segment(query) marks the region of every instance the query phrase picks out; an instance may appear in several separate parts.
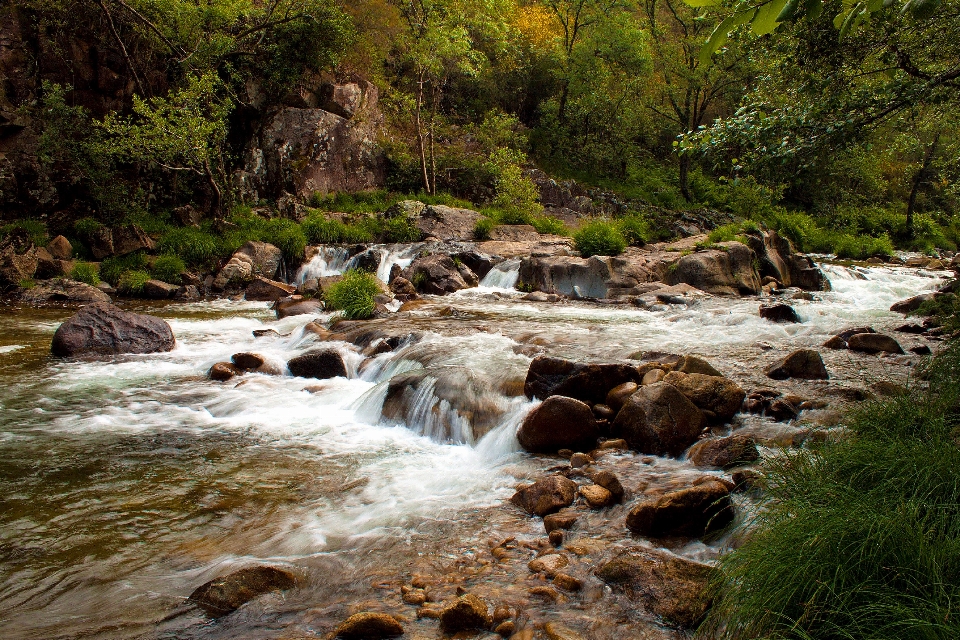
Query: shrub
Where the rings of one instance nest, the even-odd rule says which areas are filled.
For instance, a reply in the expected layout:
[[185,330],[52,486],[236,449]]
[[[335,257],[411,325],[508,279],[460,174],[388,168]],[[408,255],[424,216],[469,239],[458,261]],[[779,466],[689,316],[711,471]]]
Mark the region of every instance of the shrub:
[[473,233],[475,240],[481,241],[490,239],[492,231],[498,224],[496,220],[490,217],[484,216],[477,220],[474,226]]
[[741,226],[739,223],[731,223],[719,227],[715,229],[709,234],[708,239],[710,243],[714,243],[734,241],[735,240],[742,241]]
[[101,281],[99,275],[99,266],[92,263],[81,261],[77,261],[69,275],[71,279],[94,286],[98,285]]
[[181,275],[186,269],[184,262],[177,256],[168,254],[159,256],[154,262],[151,272],[154,278],[172,284],[180,285],[182,281]]
[[344,317],[350,319],[364,319],[372,316],[376,306],[375,297],[382,292],[375,276],[366,272],[358,270],[349,270],[343,274],[342,280],[334,284],[324,294],[324,301],[328,308],[341,311]]
[[269,220],[264,226],[264,232],[260,239],[279,248],[289,262],[298,264],[303,260],[307,239],[299,224],[290,220],[280,218]]
[[99,221],[89,217],[85,217],[76,221],[73,226],[76,233],[82,238],[86,238],[104,227]]
[[422,237],[422,233],[413,221],[406,216],[382,220],[381,225],[380,236],[383,242],[393,243],[414,242],[419,241]]
[[117,289],[121,294],[130,295],[136,295],[142,293],[145,283],[152,278],[149,273],[143,270],[131,270],[123,273],[117,284]]
[[644,218],[639,215],[633,214],[622,218],[618,220],[619,229],[628,244],[632,246],[643,246],[652,238],[649,222]]
[[616,224],[608,220],[599,219],[587,224],[573,235],[576,248],[584,258],[596,255],[613,256],[618,255],[624,251],[627,245],[626,240]]
[[129,271],[145,271],[147,267],[147,260],[145,255],[141,251],[123,256],[116,256],[105,259],[101,264],[100,269],[100,278],[115,286],[119,286],[119,282],[124,274]]
[[190,228],[176,228],[168,231],[162,235],[158,243],[160,253],[179,256],[188,266],[206,266],[218,259],[225,251],[220,240],[209,230]]
[[930,387],[916,387],[904,396],[865,405],[846,419],[849,435],[807,450],[783,453],[764,464],[764,495],[741,547],[722,558],[713,607],[703,629],[705,636],[727,639],[766,638],[812,638],[852,640],[886,638],[960,638],[960,620],[955,614],[960,603],[960,502],[960,450],[957,446],[957,408],[960,403],[960,344],[954,342],[918,372]]
[[549,234],[561,236],[565,236],[569,235],[569,231],[565,224],[560,220],[551,216],[532,216],[529,223],[541,234]]
[[48,235],[46,227],[42,222],[35,220],[24,219],[26,220],[17,220],[11,223],[6,224],[0,227],[0,238],[4,238],[14,231],[19,230],[25,231],[36,246],[44,246],[48,239]]

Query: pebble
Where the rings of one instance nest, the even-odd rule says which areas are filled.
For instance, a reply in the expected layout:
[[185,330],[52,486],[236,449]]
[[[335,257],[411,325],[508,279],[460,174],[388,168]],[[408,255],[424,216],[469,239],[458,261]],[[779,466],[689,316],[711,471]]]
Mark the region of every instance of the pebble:
[[562,530],[556,529],[549,532],[549,540],[551,544],[558,547],[563,544],[564,536]]
[[564,573],[557,573],[553,580],[553,583],[560,588],[567,591],[580,591],[583,585],[581,581],[574,577]]

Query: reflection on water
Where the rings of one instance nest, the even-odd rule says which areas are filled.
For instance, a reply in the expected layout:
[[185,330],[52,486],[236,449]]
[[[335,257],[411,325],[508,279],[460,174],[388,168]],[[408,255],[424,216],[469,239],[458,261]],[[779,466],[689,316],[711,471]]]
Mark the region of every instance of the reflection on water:
[[[530,304],[508,292],[514,265],[507,265],[476,290],[434,300],[421,310],[381,322],[387,332],[421,336],[367,362],[352,344],[331,343],[347,361],[351,377],[322,382],[252,374],[224,384],[206,380],[206,369],[236,352],[253,351],[280,365],[317,344],[312,334],[303,332],[308,316],[275,321],[266,304],[228,301],[167,305],[137,303],[132,308],[162,315],[171,323],[179,344],[171,353],[63,362],[48,356],[50,338],[68,310],[7,310],[0,321],[0,638],[279,637],[293,629],[308,635],[328,630],[357,603],[385,601],[377,585],[417,571],[456,575],[461,582],[511,598],[527,592],[512,574],[481,563],[489,541],[517,534],[536,541],[542,525],[501,506],[516,484],[557,462],[519,453],[514,430],[532,404],[516,394],[534,352],[597,360],[622,359],[641,349],[704,354],[745,387],[764,384],[759,367],[788,348],[820,344],[832,331],[854,324],[889,328],[901,318],[886,311],[892,302],[936,286],[934,274],[895,268],[861,269],[826,266],[835,290],[795,304],[803,325],[775,325],[757,318],[757,300],[708,300],[695,307],[670,307],[652,311],[582,304]],[[182,601],[198,584],[254,560],[286,564],[304,575],[305,588],[264,598],[211,626]],[[648,482],[668,486],[690,480],[687,463],[625,455],[611,459],[629,489]],[[860,376],[907,375],[907,362],[824,352],[831,374],[856,383]],[[379,420],[390,378],[419,372],[428,379],[403,420]],[[616,637],[617,627],[597,626],[592,607],[605,596],[588,590],[580,607],[540,606],[598,637]],[[440,428],[437,416],[470,405],[491,421],[483,430],[465,414],[447,418],[447,426],[459,419],[460,438]],[[677,551],[702,559],[714,558],[718,547],[696,542]],[[597,548],[619,542],[619,533],[596,535]],[[622,520],[626,506],[588,517]],[[274,327],[280,335],[253,338],[253,329]],[[384,260],[405,260],[388,252]]]

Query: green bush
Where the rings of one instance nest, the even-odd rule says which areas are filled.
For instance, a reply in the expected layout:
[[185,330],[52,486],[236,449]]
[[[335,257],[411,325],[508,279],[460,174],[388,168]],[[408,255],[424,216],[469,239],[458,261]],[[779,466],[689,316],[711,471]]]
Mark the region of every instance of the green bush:
[[76,221],[73,226],[76,233],[82,238],[87,238],[94,233],[100,230],[105,225],[94,219],[89,217],[85,217]]
[[422,239],[422,234],[413,221],[406,216],[380,220],[380,231],[379,235],[382,242],[393,243],[416,242]]
[[148,265],[146,257],[141,251],[123,256],[116,256],[105,259],[101,264],[100,269],[100,277],[109,283],[114,286],[118,286],[121,279],[124,274],[129,271],[146,271]]
[[151,279],[150,274],[143,270],[130,270],[123,273],[117,284],[117,289],[121,294],[128,295],[138,295],[142,292],[147,281]]
[[565,224],[560,220],[551,216],[531,216],[530,223],[540,234],[549,234],[561,236],[569,236],[569,231]]
[[734,241],[742,241],[743,237],[741,234],[741,223],[731,223],[719,227],[715,229],[709,234],[708,239],[710,243],[714,243]]
[[99,270],[99,266],[93,263],[78,261],[75,264],[69,275],[71,279],[94,286],[100,284]]
[[189,266],[195,267],[208,266],[226,253],[220,240],[209,230],[193,228],[176,228],[165,232],[161,237],[158,243],[158,248],[161,253],[178,256]]
[[633,214],[619,219],[618,224],[621,233],[629,245],[634,246],[644,246],[652,237],[649,221],[637,214]]
[[181,274],[186,270],[186,266],[183,261],[178,256],[166,254],[156,258],[152,267],[151,272],[154,278],[168,283],[178,285],[182,283],[182,279]]
[[327,211],[351,214],[366,214],[382,212],[397,202],[405,200],[417,200],[426,204],[443,205],[459,208],[472,208],[472,203],[455,197],[447,193],[430,194],[422,193],[411,194],[393,193],[383,190],[370,191],[351,193],[333,193],[325,195],[317,193],[310,197],[310,206],[316,209]]
[[300,225],[290,220],[277,218],[269,221],[264,225],[264,232],[260,239],[279,248],[288,262],[299,264],[304,259],[304,253],[307,243],[307,239]]
[[37,246],[44,246],[47,242],[49,238],[45,224],[41,221],[25,219],[16,221],[3,225],[0,229],[0,238],[6,237],[15,230],[23,230],[28,234],[32,242]]
[[599,219],[585,225],[573,235],[576,248],[584,258],[596,255],[613,256],[618,255],[625,250],[627,243],[617,224],[605,219]]
[[723,639],[783,638],[837,640],[904,638],[946,639],[960,637],[960,508],[960,448],[957,444],[960,397],[960,344],[952,342],[933,360],[920,369],[919,378],[929,381],[929,388],[915,387],[907,395],[866,405],[844,420],[850,433],[811,448],[777,455],[763,465],[764,492],[742,545],[721,559],[713,607],[702,630],[704,637]]
[[483,216],[477,220],[474,226],[473,233],[474,239],[480,241],[489,240],[492,232],[498,223],[494,218]]
[[350,319],[365,319],[372,316],[376,308],[375,297],[382,292],[375,276],[366,272],[358,270],[349,270],[343,274],[342,280],[334,284],[324,294],[324,301],[327,308],[341,311],[344,317]]

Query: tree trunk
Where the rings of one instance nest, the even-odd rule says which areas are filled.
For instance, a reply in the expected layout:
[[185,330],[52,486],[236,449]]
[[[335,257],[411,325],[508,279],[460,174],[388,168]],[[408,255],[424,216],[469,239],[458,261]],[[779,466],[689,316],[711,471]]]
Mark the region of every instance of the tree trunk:
[[418,149],[423,183],[426,193],[431,193],[431,185],[428,173],[423,127],[421,118],[423,101],[424,85],[424,73],[421,71],[418,81],[418,89],[415,113],[415,124],[418,143]]
[[913,239],[915,234],[914,225],[914,215],[916,200],[919,190],[926,178],[938,145],[940,135],[939,131],[935,136],[924,157],[922,165],[915,175],[908,201],[906,215],[906,235],[908,239]]
[[691,166],[691,159],[689,155],[685,153],[681,153],[679,156],[679,182],[681,193],[684,198],[687,202],[692,202],[693,198],[690,190],[689,181],[689,173]]
[[212,202],[211,203],[211,213],[216,224],[223,223],[223,195],[210,164],[209,160],[204,160],[204,173],[211,191]]

